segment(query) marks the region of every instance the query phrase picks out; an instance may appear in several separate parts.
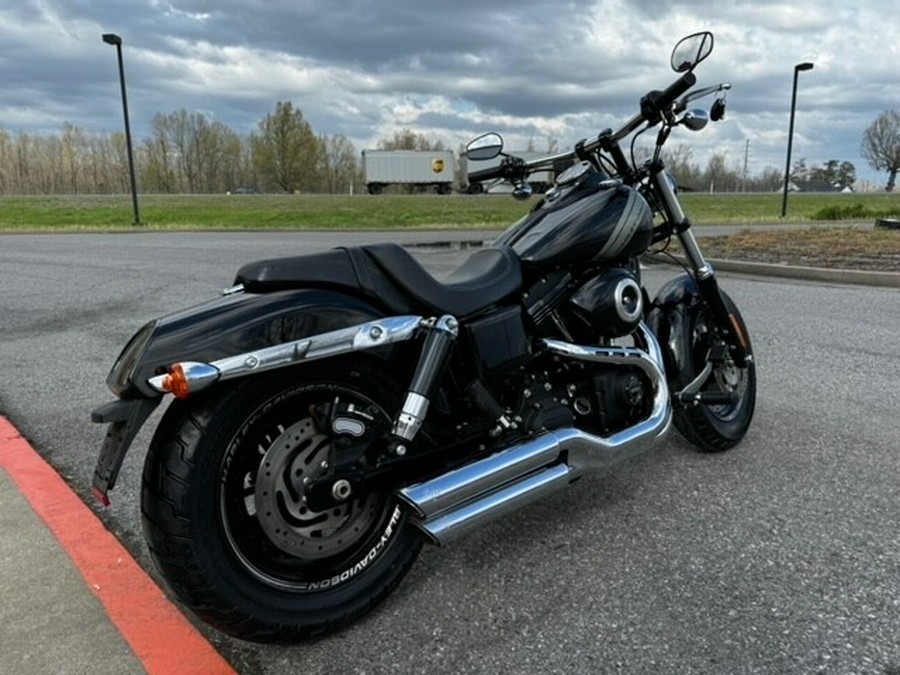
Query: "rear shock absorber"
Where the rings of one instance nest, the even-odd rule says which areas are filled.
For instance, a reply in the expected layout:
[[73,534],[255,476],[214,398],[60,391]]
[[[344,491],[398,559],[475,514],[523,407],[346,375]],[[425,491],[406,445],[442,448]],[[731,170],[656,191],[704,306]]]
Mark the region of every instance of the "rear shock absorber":
[[389,444],[389,451],[398,456],[405,455],[409,445],[414,439],[423,423],[429,407],[448,365],[452,347],[458,334],[458,321],[451,315],[446,315],[425,324],[424,328],[427,332],[420,357],[402,408],[392,428],[393,439]]

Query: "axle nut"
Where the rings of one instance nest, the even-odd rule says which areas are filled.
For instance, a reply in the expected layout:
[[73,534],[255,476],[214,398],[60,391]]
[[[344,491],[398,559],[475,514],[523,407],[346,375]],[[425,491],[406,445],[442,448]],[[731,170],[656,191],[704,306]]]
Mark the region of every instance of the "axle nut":
[[349,481],[345,479],[339,479],[332,485],[332,495],[335,500],[339,501],[343,501],[350,497],[352,493],[352,487]]

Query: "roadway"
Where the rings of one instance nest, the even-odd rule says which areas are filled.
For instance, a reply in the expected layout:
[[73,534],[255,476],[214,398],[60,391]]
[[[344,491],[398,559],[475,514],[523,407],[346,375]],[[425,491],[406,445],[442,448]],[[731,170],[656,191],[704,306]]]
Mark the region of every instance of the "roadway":
[[[370,616],[333,637],[297,646],[264,646],[237,641],[200,625],[200,630],[239,672],[558,672],[562,673],[897,672],[900,667],[900,518],[899,416],[898,291],[723,275],[723,285],[736,300],[749,324],[758,360],[759,392],[755,422],[745,442],[729,454],[707,455],[695,451],[675,433],[659,450],[601,476],[586,477],[574,486],[443,549],[427,548],[400,588]],[[125,340],[147,319],[209,298],[230,284],[236,267],[249,260],[324,249],[342,243],[378,240],[383,235],[284,233],[139,233],[122,235],[2,235],[0,243],[0,409],[86,502],[95,459],[105,430],[89,422],[90,409],[110,399],[104,377]],[[136,441],[101,519],[142,566],[156,578],[140,533],[139,488],[143,452],[149,440],[150,423]],[[416,249],[416,254],[439,275],[455,267],[465,251]],[[673,270],[658,266],[648,271],[648,285],[657,287]],[[434,240],[434,233],[418,233],[409,239]]]

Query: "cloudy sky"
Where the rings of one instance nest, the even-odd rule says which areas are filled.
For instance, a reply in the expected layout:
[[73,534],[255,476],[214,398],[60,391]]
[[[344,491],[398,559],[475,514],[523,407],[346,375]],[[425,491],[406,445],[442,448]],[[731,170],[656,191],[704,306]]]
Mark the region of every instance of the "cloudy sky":
[[0,127],[10,133],[56,133],[67,120],[87,131],[108,133],[123,128],[115,50],[101,41],[101,33],[112,32],[122,36],[133,136],[144,139],[153,115],[182,109],[203,112],[246,135],[283,99],[301,109],[318,134],[346,134],[360,150],[406,127],[455,147],[482,131],[501,130],[509,148],[544,147],[551,137],[563,146],[628,119],[643,92],[664,87],[675,78],[668,65],[670,49],[680,36],[701,29],[715,32],[714,55],[697,69],[699,84],[732,83],[726,120],[696,135],[682,130],[674,142],[694,145],[694,161],[703,165],[711,152],[725,152],[734,167],[742,167],[749,139],[748,170],[755,175],[769,166],[784,169],[794,64],[812,60],[815,69],[801,73],[793,156],[814,165],[833,159],[853,161],[861,178],[884,182],[861,158],[859,148],[864,129],[881,111],[900,108],[900,18],[886,0],[694,0],[522,0],[500,3],[465,0],[0,0]]

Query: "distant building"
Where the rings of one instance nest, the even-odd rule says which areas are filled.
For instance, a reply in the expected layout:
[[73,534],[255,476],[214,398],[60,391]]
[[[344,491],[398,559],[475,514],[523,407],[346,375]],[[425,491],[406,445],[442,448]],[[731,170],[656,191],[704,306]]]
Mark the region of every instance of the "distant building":
[[788,188],[790,192],[806,192],[829,193],[839,193],[837,192],[850,193],[854,192],[853,188],[849,186],[845,187],[838,183],[833,184],[823,181],[794,180],[789,183]]

